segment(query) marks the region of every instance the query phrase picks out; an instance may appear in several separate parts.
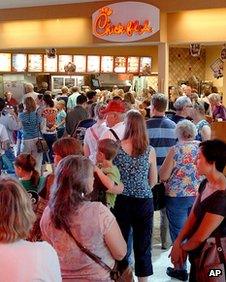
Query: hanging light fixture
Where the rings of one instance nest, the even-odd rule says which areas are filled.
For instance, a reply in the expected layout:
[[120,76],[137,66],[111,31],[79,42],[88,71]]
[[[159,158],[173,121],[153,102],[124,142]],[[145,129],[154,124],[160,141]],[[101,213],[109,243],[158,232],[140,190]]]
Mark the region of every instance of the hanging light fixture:
[[54,48],[49,48],[51,49],[46,49],[46,54],[48,58],[55,58],[56,56],[56,49]]
[[67,63],[64,67],[65,72],[69,73],[67,74],[71,74],[75,73],[76,69],[76,65],[72,62]]

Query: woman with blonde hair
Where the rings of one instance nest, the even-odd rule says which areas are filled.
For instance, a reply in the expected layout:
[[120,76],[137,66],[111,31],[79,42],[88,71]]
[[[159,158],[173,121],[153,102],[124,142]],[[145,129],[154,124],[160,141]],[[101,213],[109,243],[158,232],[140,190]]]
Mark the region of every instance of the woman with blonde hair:
[[211,110],[212,114],[214,120],[216,120],[220,119],[224,121],[225,119],[226,121],[226,109],[223,104],[222,106],[221,99],[221,98],[220,94],[216,93],[213,93],[208,96],[208,98],[211,106]]
[[133,231],[133,241],[135,261],[135,275],[138,276],[138,281],[148,281],[148,276],[153,274],[151,255],[151,238],[153,222],[153,204],[151,188],[157,183],[157,174],[156,155],[153,147],[149,146],[149,145],[145,121],[142,115],[138,111],[132,110],[127,113],[125,120],[125,130],[124,137],[121,142],[121,147],[117,155],[114,160],[114,164],[118,167],[121,175],[121,180],[124,185],[124,190],[121,195],[118,195],[116,200],[114,213],[121,229],[124,238],[128,245],[127,255],[122,262],[122,266],[128,266],[129,262],[129,257],[131,250],[131,228]]
[[196,126],[197,131],[196,140],[201,141],[203,141],[211,139],[211,129],[210,125],[206,119],[205,114],[205,108],[203,103],[201,102],[196,102],[191,110],[191,117]]
[[42,242],[32,243],[25,240],[27,237],[35,219],[35,215],[32,209],[32,203],[27,193],[15,180],[7,178],[2,178],[0,182],[0,249],[1,281],[14,282],[24,281],[23,282],[37,281],[56,282],[61,281],[61,277],[59,263],[57,255],[54,249],[46,242]]
[[40,130],[42,119],[37,113],[36,110],[36,105],[34,99],[31,97],[27,97],[24,101],[25,108],[24,112],[19,113],[18,117],[22,124],[22,139],[21,152],[31,154],[36,160],[36,169],[41,172],[42,156],[43,154],[38,152],[37,149],[36,144],[40,135]]
[[56,177],[50,198],[49,206],[45,210],[40,224],[43,236],[43,238],[53,245],[59,255],[63,281],[78,281],[82,282],[87,281],[97,282],[106,281],[112,281],[110,277],[110,273],[100,265],[94,261],[77,245],[76,240],[84,247],[94,254],[101,258],[103,262],[112,268],[114,264],[115,259],[119,260],[123,258],[126,252],[126,245],[114,216],[109,209],[99,202],[91,202],[86,199],[86,195],[92,191],[93,187],[93,166],[91,162],[88,158],[81,156],[68,156],[61,161],[57,166]]

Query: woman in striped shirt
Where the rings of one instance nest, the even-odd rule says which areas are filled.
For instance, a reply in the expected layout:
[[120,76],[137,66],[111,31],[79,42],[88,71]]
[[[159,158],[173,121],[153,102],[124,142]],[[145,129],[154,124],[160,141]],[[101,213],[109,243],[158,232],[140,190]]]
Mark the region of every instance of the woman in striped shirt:
[[24,102],[25,108],[24,112],[20,113],[19,114],[19,118],[22,124],[22,143],[21,152],[24,153],[31,154],[36,160],[36,170],[40,172],[41,171],[41,167],[43,155],[42,153],[38,153],[37,150],[36,143],[40,134],[40,128],[42,120],[42,119],[36,112],[36,105],[34,99],[31,97],[27,97]]

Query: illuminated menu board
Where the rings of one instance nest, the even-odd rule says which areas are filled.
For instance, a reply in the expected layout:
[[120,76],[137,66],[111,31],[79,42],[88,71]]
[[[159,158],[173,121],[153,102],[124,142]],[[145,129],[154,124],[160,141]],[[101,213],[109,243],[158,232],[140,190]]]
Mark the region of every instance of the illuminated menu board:
[[139,57],[128,57],[127,66],[127,71],[130,73],[138,73],[139,71]]
[[88,56],[87,59],[87,71],[90,72],[96,72],[96,73],[100,72],[100,56]]
[[151,73],[151,61],[152,61],[151,57],[141,57],[140,60],[140,73],[144,74],[145,75],[150,75]]
[[59,55],[59,72],[65,72],[65,68],[64,70],[65,65],[66,65],[70,62],[72,62],[72,55]]
[[29,54],[28,57],[28,72],[42,72],[42,55],[38,54]]
[[19,72],[25,72],[27,69],[27,55],[25,54],[13,54],[12,57],[12,71]]
[[80,72],[86,72],[86,56],[80,55],[74,55],[74,56],[73,60],[76,67],[76,72],[82,73]]
[[0,71],[5,72],[10,72],[11,70],[11,54],[9,53],[0,53]]
[[56,58],[48,58],[48,56],[46,55],[44,55],[44,72],[57,72],[57,56],[54,57]]
[[113,56],[102,56],[101,59],[101,72],[106,73],[113,72],[114,62],[114,60]]
[[126,71],[126,57],[115,57],[115,65],[114,72],[119,73],[125,73]]

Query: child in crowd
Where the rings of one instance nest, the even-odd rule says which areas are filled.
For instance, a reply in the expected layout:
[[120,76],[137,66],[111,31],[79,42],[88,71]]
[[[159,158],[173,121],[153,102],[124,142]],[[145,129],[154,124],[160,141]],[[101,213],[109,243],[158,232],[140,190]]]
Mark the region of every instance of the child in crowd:
[[65,101],[63,100],[59,100],[56,105],[56,107],[58,111],[56,119],[57,125],[57,135],[58,139],[62,137],[64,135],[65,129],[65,121],[66,117],[65,106]]
[[32,191],[37,193],[41,191],[45,182],[45,177],[39,175],[38,171],[35,168],[36,164],[36,160],[34,158],[31,154],[20,154],[17,158],[16,156],[14,167],[15,165],[15,172],[19,179],[20,184],[24,187],[25,190],[30,192]]
[[106,193],[106,203],[109,208],[114,208],[114,206],[116,198],[116,194],[118,194],[122,193],[124,187],[120,179],[120,174],[118,169],[112,162],[115,157],[117,154],[119,147],[119,145],[114,141],[110,139],[103,139],[98,142],[98,149],[96,159],[97,157],[97,166],[95,167],[95,171],[100,179],[100,180],[107,190]]

